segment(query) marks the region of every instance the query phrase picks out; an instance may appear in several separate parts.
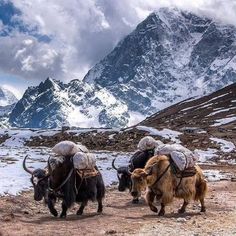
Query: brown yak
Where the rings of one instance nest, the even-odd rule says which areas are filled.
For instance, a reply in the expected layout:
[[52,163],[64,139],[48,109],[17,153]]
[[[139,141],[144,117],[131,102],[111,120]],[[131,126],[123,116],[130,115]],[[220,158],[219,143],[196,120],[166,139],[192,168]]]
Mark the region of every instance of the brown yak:
[[203,175],[202,171],[199,166],[195,166],[196,170],[196,174],[192,177],[178,178],[176,176],[171,169],[169,158],[170,157],[162,155],[152,157],[146,164],[144,169],[135,169],[132,173],[131,177],[132,183],[132,187],[131,194],[134,196],[140,195],[141,191],[148,187],[146,195],[146,200],[151,210],[155,212],[159,212],[153,203],[155,198],[161,201],[161,208],[158,215],[161,216],[165,214],[165,208],[166,204],[171,203],[174,197],[184,199],[184,203],[178,212],[180,213],[184,213],[191,199],[200,200],[201,206],[201,213],[206,211],[204,200],[207,190],[207,185]]

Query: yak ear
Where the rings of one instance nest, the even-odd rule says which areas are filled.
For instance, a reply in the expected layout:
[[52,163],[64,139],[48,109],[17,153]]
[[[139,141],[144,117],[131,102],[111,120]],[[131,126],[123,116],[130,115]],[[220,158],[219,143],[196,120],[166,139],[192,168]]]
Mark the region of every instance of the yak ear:
[[149,174],[149,170],[147,171],[145,171],[141,173],[141,177],[144,178],[148,176]]

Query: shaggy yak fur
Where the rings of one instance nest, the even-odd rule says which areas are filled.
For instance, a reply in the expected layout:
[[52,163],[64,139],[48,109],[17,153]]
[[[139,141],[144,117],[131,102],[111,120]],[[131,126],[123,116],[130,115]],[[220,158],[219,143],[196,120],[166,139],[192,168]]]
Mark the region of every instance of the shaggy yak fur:
[[[150,159],[146,164],[144,169],[135,169],[131,175],[132,183],[132,187],[131,194],[134,196],[138,195],[141,191],[148,187],[146,195],[146,200],[150,208],[154,212],[158,212],[157,208],[153,204],[155,198],[161,202],[161,208],[158,214],[160,216],[165,214],[165,207],[167,204],[172,202],[174,197],[184,199],[183,206],[179,209],[179,213],[184,213],[191,199],[200,200],[201,206],[201,213],[206,211],[204,200],[207,190],[207,184],[200,167],[196,165],[196,169],[197,173],[191,177],[182,178],[181,183],[180,181],[171,170],[171,167],[168,168],[169,164],[169,157],[163,155],[161,156],[155,156]],[[161,174],[163,176],[160,178]]]
[[[48,160],[48,173],[42,169],[37,169],[32,171],[26,167],[26,163],[27,155],[23,162],[23,169],[31,175],[31,181],[34,187],[34,198],[36,201],[40,201],[44,198],[47,205],[52,215],[56,216],[59,214],[55,208],[55,204],[58,198],[62,200],[62,211],[60,216],[61,218],[66,217],[67,213],[67,209],[71,207],[74,202],[81,203],[79,210],[77,211],[77,215],[83,214],[83,211],[89,200],[98,202],[98,207],[97,212],[101,213],[103,209],[103,205],[102,202],[105,195],[105,187],[102,176],[96,166],[95,167],[99,175],[83,178],[78,174],[74,168],[73,163],[69,157],[66,157],[63,162],[56,162],[56,168],[52,168],[50,163]],[[68,175],[70,178],[60,187],[60,185],[67,179]],[[70,171],[73,171],[71,175],[69,175]],[[58,185],[60,188],[58,190]]]
[[[98,172],[98,175],[93,177],[83,178],[74,170],[71,176],[67,182],[62,186],[59,192],[62,195],[58,198],[62,198],[62,211],[60,216],[61,218],[66,217],[67,213],[67,209],[71,207],[74,202],[81,203],[79,210],[77,211],[77,215],[82,215],[83,211],[89,200],[93,201],[97,200],[98,204],[98,208],[97,212],[101,213],[103,209],[102,201],[105,195],[105,187],[101,173],[98,170],[95,166]],[[50,174],[49,179],[50,188],[54,189],[62,183],[67,177],[70,170],[74,168],[73,164],[70,158],[65,158],[64,162],[58,164],[56,168],[52,170],[49,163],[48,169]],[[48,206],[51,213],[55,216],[57,216],[57,212],[54,206],[58,195],[54,192],[49,192],[48,197]]]
[[[142,151],[138,150],[140,151],[135,152],[133,156],[130,158],[129,165],[127,166],[122,166],[117,168],[115,165],[115,158],[112,162],[112,166],[117,172],[117,176],[119,181],[118,190],[122,192],[126,190],[127,189],[131,190],[131,172],[135,170],[133,169],[140,168],[144,168],[144,167],[147,162],[154,154],[154,150],[146,150]],[[133,197],[133,199],[132,203],[138,203],[139,201],[138,197]]]

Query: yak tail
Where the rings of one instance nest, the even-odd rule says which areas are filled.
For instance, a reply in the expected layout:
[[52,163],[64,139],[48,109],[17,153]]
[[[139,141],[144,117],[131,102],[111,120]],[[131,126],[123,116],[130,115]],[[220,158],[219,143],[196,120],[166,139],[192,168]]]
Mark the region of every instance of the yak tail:
[[196,202],[198,200],[204,199],[206,195],[207,191],[207,182],[204,178],[202,174],[203,173],[197,173],[197,177],[196,186],[195,184],[196,190],[195,198]]

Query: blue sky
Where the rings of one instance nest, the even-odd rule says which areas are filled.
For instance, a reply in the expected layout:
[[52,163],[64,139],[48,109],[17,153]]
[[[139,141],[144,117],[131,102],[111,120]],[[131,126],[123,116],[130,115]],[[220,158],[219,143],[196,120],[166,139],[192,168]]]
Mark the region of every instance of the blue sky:
[[192,11],[196,13],[209,16],[226,23],[236,24],[236,0],[164,0],[118,0],[65,0],[0,0],[0,85],[7,86],[13,90],[18,92],[19,97],[29,85],[37,85],[40,81],[45,80],[48,76],[62,81],[67,82],[73,79],[82,79],[83,77],[92,66],[110,52],[121,39],[135,28],[138,23],[145,19],[147,15],[161,7],[166,6],[176,6],[182,9]]

